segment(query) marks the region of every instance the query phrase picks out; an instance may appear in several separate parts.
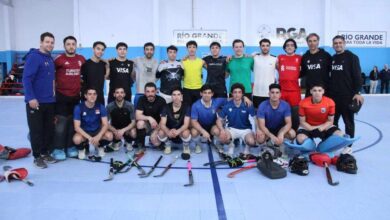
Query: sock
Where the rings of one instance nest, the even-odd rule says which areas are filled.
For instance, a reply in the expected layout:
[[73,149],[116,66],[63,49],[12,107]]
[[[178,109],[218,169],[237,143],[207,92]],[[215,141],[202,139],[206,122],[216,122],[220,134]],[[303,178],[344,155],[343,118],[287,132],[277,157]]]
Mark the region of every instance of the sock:
[[103,147],[109,144],[110,142],[110,141],[103,139],[99,141],[99,148],[102,147]]
[[145,143],[146,129],[137,129],[137,137],[136,139],[137,145],[143,148],[145,147]]
[[245,155],[250,154],[250,149],[249,151],[250,147],[250,146],[246,144],[244,149],[244,153]]

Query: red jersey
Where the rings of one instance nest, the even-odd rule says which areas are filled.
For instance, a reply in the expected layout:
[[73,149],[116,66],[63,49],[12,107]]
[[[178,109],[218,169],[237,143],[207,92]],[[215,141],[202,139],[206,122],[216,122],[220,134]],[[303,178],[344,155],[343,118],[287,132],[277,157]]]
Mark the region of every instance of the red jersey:
[[312,126],[317,126],[323,124],[328,120],[328,116],[333,116],[335,113],[335,105],[334,101],[330,98],[323,96],[321,102],[319,103],[313,103],[312,101],[312,97],[308,97],[302,100],[299,105],[299,115],[303,117],[306,117],[306,122],[310,124]]
[[55,58],[56,76],[56,91],[66,96],[79,96],[81,87],[80,78],[80,70],[82,65],[85,61],[85,58],[82,56],[77,54],[73,57],[69,57],[64,54],[62,54]]
[[279,55],[278,58],[279,83],[281,87],[282,91],[300,91],[299,82],[298,82],[300,74],[300,66],[302,57],[299,55],[294,55],[290,56],[286,55]]

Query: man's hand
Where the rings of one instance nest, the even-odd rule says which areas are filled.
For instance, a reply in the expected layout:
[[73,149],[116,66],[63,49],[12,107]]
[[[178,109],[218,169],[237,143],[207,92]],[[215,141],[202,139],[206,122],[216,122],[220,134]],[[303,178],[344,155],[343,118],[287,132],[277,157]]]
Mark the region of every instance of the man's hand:
[[206,131],[202,132],[203,139],[204,138],[211,142],[210,134]]
[[149,116],[148,120],[150,124],[152,129],[153,129],[157,128],[158,124],[154,118],[150,117]]
[[29,107],[33,109],[39,110],[39,104],[37,100],[38,99],[33,99],[29,101]]
[[362,105],[364,102],[364,97],[359,94],[356,94],[353,98],[353,100],[357,100],[358,104]]
[[100,138],[97,134],[96,136],[92,137],[89,139],[89,143],[95,146],[96,147],[98,147]]

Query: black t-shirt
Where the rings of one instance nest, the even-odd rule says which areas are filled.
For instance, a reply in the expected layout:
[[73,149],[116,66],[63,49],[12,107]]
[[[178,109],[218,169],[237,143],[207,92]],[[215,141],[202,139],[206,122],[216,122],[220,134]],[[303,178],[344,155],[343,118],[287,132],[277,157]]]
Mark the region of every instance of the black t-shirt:
[[119,107],[115,101],[113,101],[107,105],[107,111],[108,119],[111,123],[111,125],[117,129],[121,129],[129,125],[134,119],[135,115],[134,111],[134,107],[130,102],[126,101],[124,101],[123,106]]
[[120,61],[116,59],[113,60],[109,62],[110,70],[110,90],[109,95],[112,99],[113,97],[113,93],[115,92],[115,88],[119,87],[123,87],[126,94],[125,99],[129,101],[131,100],[131,88],[134,82],[131,76],[131,74],[133,70],[134,62],[130,60],[122,61]]
[[174,112],[173,107],[173,103],[170,103],[166,105],[161,113],[161,117],[167,117],[167,119],[166,126],[170,129],[179,129],[182,125],[183,127],[185,117],[190,117],[191,115],[190,107],[184,104],[181,107],[178,111]]
[[330,54],[322,49],[320,49],[317,53],[312,54],[308,51],[302,56],[301,65],[301,77],[306,77],[306,90],[310,90],[310,87],[315,84],[320,84],[324,85],[327,89],[329,83],[330,77],[329,78],[331,67],[331,62],[332,58]]
[[183,70],[180,61],[176,61],[172,63],[167,62],[159,65],[159,66],[156,73],[156,78],[160,78],[161,82],[160,91],[165,94],[167,95],[171,95],[172,89],[176,87],[180,87],[181,89],[181,82],[183,78],[184,74],[184,70]]
[[213,89],[215,94],[219,95],[223,94],[225,98],[227,93],[226,90],[225,80],[226,62],[226,57],[222,56],[217,57],[219,58],[214,58],[210,55],[203,58],[203,59],[207,65],[207,76],[206,83],[212,86]]
[[347,50],[340,54],[333,55],[332,60],[332,68],[330,78],[330,84],[329,93],[332,98],[339,97],[348,97],[352,98],[356,94],[358,94],[361,88],[362,84],[361,71],[359,59],[356,55],[351,52]]
[[90,59],[89,59],[82,65],[81,70],[81,78],[83,81],[82,88],[83,94],[85,90],[85,89],[89,87],[92,87],[96,89],[97,94],[97,98],[96,102],[104,105],[105,104],[103,91],[106,71],[106,63],[100,60],[98,63],[95,62]]
[[165,100],[162,97],[158,96],[157,95],[154,101],[155,102],[149,102],[144,94],[143,96],[141,96],[137,104],[137,110],[143,111],[143,115],[152,117],[159,123],[161,118],[160,114],[162,110],[166,104]]

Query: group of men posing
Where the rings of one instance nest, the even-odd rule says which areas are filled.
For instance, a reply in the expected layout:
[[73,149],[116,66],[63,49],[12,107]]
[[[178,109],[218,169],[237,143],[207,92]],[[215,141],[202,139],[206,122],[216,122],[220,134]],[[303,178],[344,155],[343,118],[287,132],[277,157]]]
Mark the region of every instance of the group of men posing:
[[[359,92],[361,87],[359,58],[351,52],[345,49],[345,39],[340,35],[333,37],[333,44],[336,54],[332,56],[319,47],[319,36],[314,33],[307,36],[309,50],[302,56],[295,54],[298,44],[292,39],[286,40],[283,47],[286,53],[277,57],[270,54],[271,41],[263,38],[259,43],[261,52],[250,55],[244,54],[244,41],[235,39],[232,44],[234,55],[226,57],[220,55],[221,44],[214,42],[210,45],[211,55],[201,58],[196,57],[197,43],[190,40],[186,45],[188,53],[181,61],[177,60],[177,47],[172,45],[167,48],[167,60],[158,63],[153,57],[155,49],[153,43],[145,43],[144,48],[144,57],[139,57],[132,60],[127,59],[127,45],[121,42],[116,45],[117,57],[107,61],[102,59],[106,45],[102,42],[98,41],[93,44],[93,56],[86,61],[83,56],[76,54],[77,39],[70,35],[63,40],[65,52],[53,60],[50,56],[54,46],[54,36],[47,32],[41,35],[40,48],[31,50],[27,56],[23,78],[27,115],[35,166],[46,169],[47,164],[70,157],[85,158],[91,143],[96,149],[99,156],[104,156],[106,151],[119,150],[123,138],[126,151],[132,151],[136,146],[138,153],[145,151],[145,136],[150,135],[150,143],[164,150],[165,155],[171,153],[173,144],[183,144],[183,154],[190,155],[190,145],[199,154],[206,143],[213,142],[221,152],[225,151],[230,156],[234,155],[234,139],[241,139],[246,146],[240,156],[245,159],[251,156],[250,149],[269,140],[279,147],[285,138],[292,139],[297,138],[297,143],[303,143],[305,139],[318,137],[324,139],[332,135],[344,135],[337,127],[340,116],[344,121],[347,135],[354,136],[354,113],[347,107],[354,100],[362,104],[363,99]],[[299,77],[306,77],[306,98],[302,101]],[[110,80],[107,107],[103,95],[105,78]],[[131,87],[135,81],[136,91],[133,105],[131,101]],[[202,84],[202,71],[204,67],[207,72],[206,84]],[[230,77],[230,90],[226,88],[225,79]],[[160,90],[154,83],[160,79]],[[351,153],[349,146],[344,152]]]

